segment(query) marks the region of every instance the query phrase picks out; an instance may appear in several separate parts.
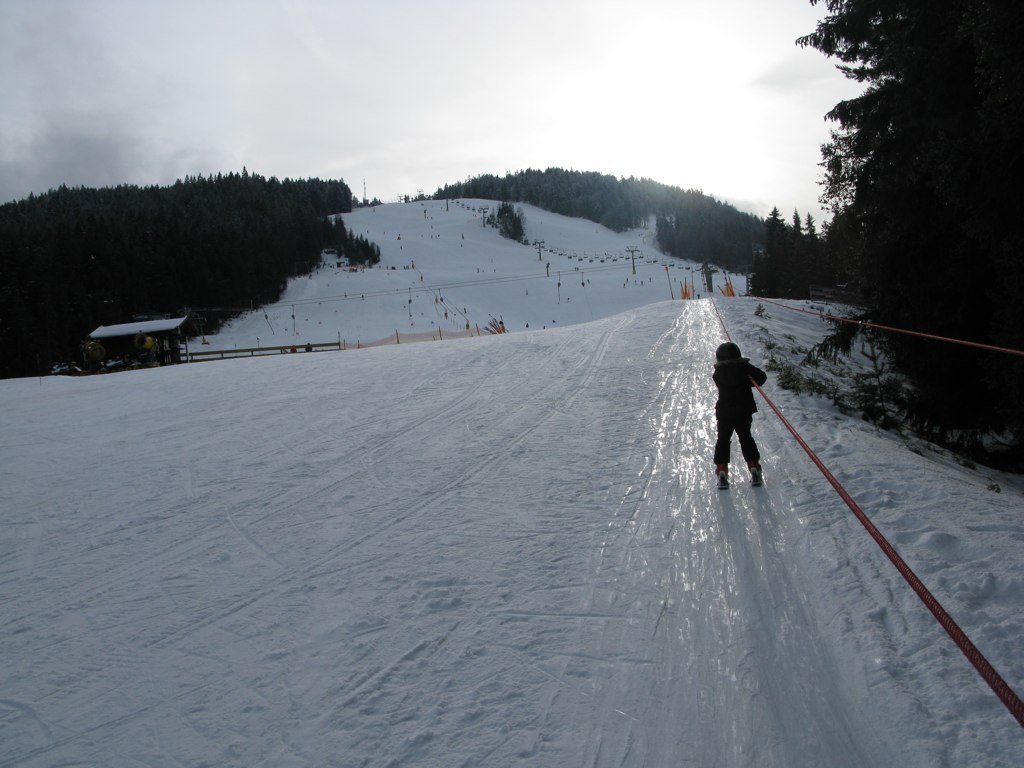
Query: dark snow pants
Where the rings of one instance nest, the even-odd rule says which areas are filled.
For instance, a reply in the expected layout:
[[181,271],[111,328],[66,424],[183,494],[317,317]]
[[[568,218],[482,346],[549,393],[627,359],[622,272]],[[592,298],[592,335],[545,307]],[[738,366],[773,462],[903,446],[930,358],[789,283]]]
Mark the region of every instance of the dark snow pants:
[[760,455],[756,444],[751,434],[752,415],[717,417],[717,439],[714,454],[714,464],[728,464],[730,460],[730,445],[733,431],[738,437],[743,458],[749,463],[759,461]]

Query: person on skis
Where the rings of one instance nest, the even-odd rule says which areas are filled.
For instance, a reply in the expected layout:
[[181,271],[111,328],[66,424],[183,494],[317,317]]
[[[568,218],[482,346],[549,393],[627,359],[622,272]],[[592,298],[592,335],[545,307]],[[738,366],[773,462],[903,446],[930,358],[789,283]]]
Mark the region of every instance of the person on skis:
[[759,450],[751,434],[752,418],[757,409],[753,394],[753,384],[762,385],[767,381],[767,374],[741,355],[739,347],[734,342],[725,342],[717,348],[713,378],[718,390],[718,398],[715,408],[717,427],[717,439],[714,451],[715,474],[720,488],[728,488],[728,470],[732,433],[737,433],[742,455],[748,466],[753,484],[760,485],[762,481]]

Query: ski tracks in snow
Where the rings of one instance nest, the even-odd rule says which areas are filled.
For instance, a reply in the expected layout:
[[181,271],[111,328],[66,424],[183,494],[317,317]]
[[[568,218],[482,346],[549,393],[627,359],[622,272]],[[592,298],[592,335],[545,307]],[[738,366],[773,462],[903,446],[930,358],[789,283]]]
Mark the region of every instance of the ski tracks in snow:
[[[858,728],[806,604],[807,575],[794,571],[786,550],[795,542],[786,483],[767,461],[768,487],[713,489],[709,459],[714,433],[711,357],[721,334],[708,304],[688,302],[597,321],[582,335],[569,328],[529,334],[276,361],[233,362],[240,374],[233,392],[195,386],[216,367],[167,371],[148,392],[128,374],[103,386],[139,388],[139,407],[162,397],[171,412],[183,396],[175,377],[188,376],[197,417],[152,421],[173,454],[143,430],[121,509],[104,506],[96,461],[71,445],[61,457],[84,482],[76,509],[32,508],[36,547],[20,573],[53,585],[32,603],[11,596],[4,648],[32,662],[9,677],[0,706],[13,734],[3,765],[29,767],[127,754],[137,764],[414,766],[858,766],[874,764],[850,734]],[[344,407],[345,388],[379,382],[379,394],[359,413]],[[766,454],[784,440],[759,419]],[[301,396],[288,391],[297,365],[304,366]],[[258,429],[240,429],[237,422],[258,411]],[[169,465],[166,484],[142,481]],[[110,397],[111,420],[125,404]],[[76,571],[61,567],[70,553]]]
[[749,488],[733,464],[734,487],[720,493],[712,484],[710,455],[714,437],[714,388],[710,378],[713,350],[721,340],[718,323],[707,304],[687,304],[672,328],[654,344],[636,372],[642,385],[636,397],[647,406],[630,412],[621,427],[630,440],[628,463],[636,479],[622,489],[619,507],[591,551],[590,578],[576,634],[580,652],[563,667],[562,677],[571,681],[564,705],[573,736],[563,745],[565,764],[608,767],[649,765],[740,766],[865,766],[874,764],[859,748],[830,655],[805,607],[807,587],[786,558],[788,510],[782,487]]

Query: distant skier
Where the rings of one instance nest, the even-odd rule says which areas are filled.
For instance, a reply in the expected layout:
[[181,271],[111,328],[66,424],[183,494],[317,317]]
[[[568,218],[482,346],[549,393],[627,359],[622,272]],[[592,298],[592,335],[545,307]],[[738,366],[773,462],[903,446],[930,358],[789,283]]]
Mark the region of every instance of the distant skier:
[[736,433],[739,440],[742,456],[746,460],[751,476],[752,484],[759,485],[763,482],[758,448],[751,434],[752,416],[757,410],[753,394],[753,382],[762,386],[768,377],[765,372],[752,365],[747,358],[742,357],[739,347],[734,342],[725,342],[717,348],[713,379],[718,389],[719,396],[715,408],[717,424],[717,439],[714,451],[715,473],[719,488],[727,488],[732,433]]

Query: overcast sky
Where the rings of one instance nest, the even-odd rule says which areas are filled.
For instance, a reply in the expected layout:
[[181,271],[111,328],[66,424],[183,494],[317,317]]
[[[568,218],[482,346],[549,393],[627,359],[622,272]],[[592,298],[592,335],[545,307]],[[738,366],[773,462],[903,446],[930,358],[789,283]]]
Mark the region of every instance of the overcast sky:
[[0,0],[0,203],[60,186],[163,185],[189,175],[242,170],[283,178],[343,178],[356,194],[387,201],[478,175],[552,166],[643,178],[704,192],[761,216],[777,205],[787,218],[796,209],[820,219],[820,147],[832,126],[823,117],[838,101],[860,93],[820,52],[797,47],[794,39],[813,30],[824,11],[801,0],[172,0]]

